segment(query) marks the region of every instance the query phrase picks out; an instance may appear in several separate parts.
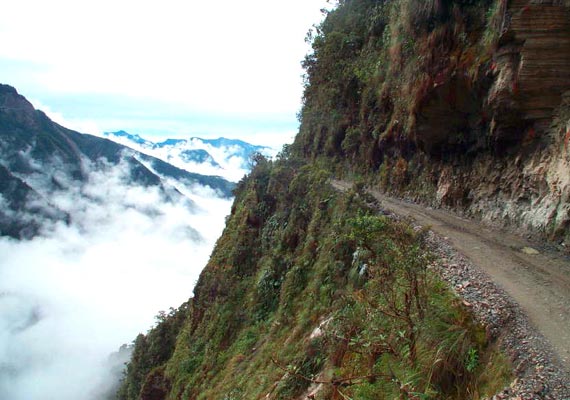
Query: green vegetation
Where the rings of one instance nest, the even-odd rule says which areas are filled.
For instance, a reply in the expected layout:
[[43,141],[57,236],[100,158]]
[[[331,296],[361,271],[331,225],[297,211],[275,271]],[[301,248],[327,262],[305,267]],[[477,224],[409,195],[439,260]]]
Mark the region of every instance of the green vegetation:
[[506,381],[509,372],[490,377],[484,375],[491,361],[495,366],[508,365],[487,341],[482,327],[476,325],[457,299],[430,270],[433,260],[424,243],[424,232],[415,230],[408,224],[377,215],[369,206],[370,198],[361,192],[336,193],[329,184],[330,173],[318,163],[303,166],[294,159],[283,159],[273,162],[261,159],[250,176],[238,184],[235,203],[225,229],[188,305],[161,316],[156,327],[136,340],[134,354],[120,394],[121,399],[154,398],[185,399],[249,399],[260,398],[291,399],[306,393],[311,384],[322,383],[315,398],[445,398],[454,399],[477,398],[491,394],[486,388],[500,388]]
[[[425,233],[404,222],[380,216],[373,199],[362,190],[365,182],[379,181],[389,189],[414,185],[419,193],[433,194],[433,183],[422,175],[422,163],[415,151],[420,145],[429,151],[446,146],[464,146],[472,138],[464,137],[459,125],[451,125],[453,141],[431,134],[417,117],[425,104],[425,95],[451,79],[455,85],[477,85],[479,68],[489,62],[488,49],[493,45],[497,11],[493,1],[343,0],[308,37],[315,51],[303,61],[307,73],[300,132],[292,146],[287,146],[274,162],[258,156],[252,173],[237,184],[231,215],[188,304],[166,316],[146,335],[136,339],[134,356],[124,380],[119,399],[301,399],[313,394],[315,399],[478,399],[493,395],[510,380],[510,365],[461,303],[431,269],[435,261],[425,244]],[[332,175],[345,175],[359,183],[348,193],[335,192],[329,181]]]
[[[314,50],[303,61],[306,72],[305,81],[304,106],[300,114],[301,128],[294,145],[295,152],[311,159],[325,156],[333,160],[338,175],[348,170],[366,174],[381,170],[385,174],[383,184],[391,190],[406,187],[410,182],[402,178],[402,172],[408,175],[421,175],[422,168],[418,162],[405,170],[396,171],[394,167],[402,159],[408,164],[423,152],[441,157],[443,153],[463,152],[477,145],[486,123],[483,100],[477,97],[482,88],[489,84],[485,75],[492,67],[490,55],[498,39],[505,2],[500,0],[471,1],[467,0],[426,1],[422,0],[343,0],[309,36]],[[445,123],[437,118],[440,114],[425,118],[433,107],[446,117]],[[463,90],[470,95],[458,95],[458,91]],[[473,115],[467,122],[466,114]]]

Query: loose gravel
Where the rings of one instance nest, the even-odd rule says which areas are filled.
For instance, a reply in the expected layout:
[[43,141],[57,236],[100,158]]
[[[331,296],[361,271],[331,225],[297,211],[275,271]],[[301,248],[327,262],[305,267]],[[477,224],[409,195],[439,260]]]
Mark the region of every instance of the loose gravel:
[[570,399],[570,377],[566,368],[556,356],[548,342],[529,322],[523,311],[507,293],[493,282],[489,276],[452,247],[448,240],[430,231],[427,237],[428,245],[440,260],[433,267],[443,280],[447,281],[458,296],[463,299],[463,303],[471,309],[476,320],[485,326],[491,340],[497,340],[501,348],[509,357],[514,368],[515,380],[501,392],[493,397],[493,400],[504,399],[526,400],[539,399],[551,400]]

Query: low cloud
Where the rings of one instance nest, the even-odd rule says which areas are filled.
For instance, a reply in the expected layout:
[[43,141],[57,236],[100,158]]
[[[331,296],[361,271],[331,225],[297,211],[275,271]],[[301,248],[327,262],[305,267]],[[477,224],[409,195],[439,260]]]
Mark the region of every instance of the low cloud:
[[[185,137],[182,143],[170,145],[157,146],[155,141],[139,137],[146,142],[140,143],[125,136],[109,134],[103,134],[102,137],[107,138],[142,153],[162,160],[187,171],[204,175],[220,176],[232,182],[237,182],[247,174],[251,167],[247,149],[237,144],[221,145],[214,145],[200,138],[193,137],[189,139]],[[212,158],[213,163],[206,161],[195,162],[185,157],[185,153],[197,150],[204,151]],[[274,147],[268,146],[260,150],[264,155],[271,158],[276,156],[283,145]],[[258,146],[258,143],[251,142]]]
[[33,188],[49,197],[53,205],[69,214],[71,223],[46,221],[41,235],[32,240],[20,241],[0,238],[0,398],[15,400],[56,399],[60,400],[97,399],[112,382],[107,362],[110,354],[122,344],[131,342],[139,332],[144,332],[151,326],[158,311],[177,306],[188,299],[201,270],[206,263],[215,242],[223,229],[225,216],[229,212],[231,201],[218,198],[211,189],[196,186],[171,188],[172,193],[180,192],[188,196],[168,196],[158,187],[143,187],[130,184],[127,164],[89,168],[87,184],[78,186],[64,177],[58,177],[64,189],[52,190],[36,177]]

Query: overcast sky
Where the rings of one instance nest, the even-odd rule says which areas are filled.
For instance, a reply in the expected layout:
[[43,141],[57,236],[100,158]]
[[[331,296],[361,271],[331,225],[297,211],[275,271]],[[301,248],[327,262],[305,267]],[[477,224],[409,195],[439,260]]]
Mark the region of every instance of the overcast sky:
[[215,1],[191,0],[101,0],[88,2],[73,0],[20,0],[3,2],[0,19],[0,82],[9,84],[59,122],[71,128],[91,133],[124,129],[145,136],[234,136],[265,143],[291,137],[297,130],[296,114],[299,110],[302,91],[300,62],[309,49],[304,40],[307,31],[323,17],[319,10],[327,5],[325,0],[219,0]]

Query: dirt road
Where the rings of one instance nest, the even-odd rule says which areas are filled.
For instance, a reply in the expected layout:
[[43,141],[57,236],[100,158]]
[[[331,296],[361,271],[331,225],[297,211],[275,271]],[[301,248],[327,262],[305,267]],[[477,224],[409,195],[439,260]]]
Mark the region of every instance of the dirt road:
[[[570,261],[566,256],[545,250],[535,251],[531,244],[517,236],[492,229],[472,220],[462,218],[448,211],[428,208],[389,197],[377,191],[371,190],[370,192],[386,209],[402,216],[413,217],[421,226],[429,226],[436,233],[449,239],[453,246],[489,275],[499,285],[520,305],[536,328],[549,340],[563,365],[570,366]],[[339,189],[347,189],[352,185],[348,182],[334,181],[333,185]]]

